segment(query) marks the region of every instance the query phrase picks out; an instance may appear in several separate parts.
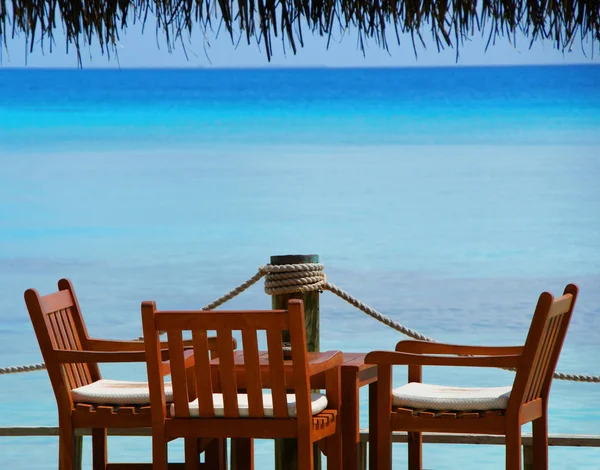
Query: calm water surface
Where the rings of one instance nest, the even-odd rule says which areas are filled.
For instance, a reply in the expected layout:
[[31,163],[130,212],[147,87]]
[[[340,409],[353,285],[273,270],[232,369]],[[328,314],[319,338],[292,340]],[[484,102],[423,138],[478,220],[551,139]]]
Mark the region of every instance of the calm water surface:
[[[139,302],[153,299],[163,308],[199,308],[247,279],[274,254],[319,253],[330,281],[389,316],[440,341],[479,344],[522,344],[538,296],[545,289],[558,295],[569,281],[580,284],[581,294],[558,367],[564,371],[600,375],[600,86],[600,66],[572,67],[333,70],[174,70],[91,71],[0,70],[0,367],[42,361],[21,295],[28,286],[49,293],[61,276],[73,279],[92,336],[128,339],[141,334]],[[392,348],[401,336],[328,293],[321,295],[321,348],[363,351]],[[46,372],[0,376],[0,425],[56,426],[56,406]],[[550,402],[550,433],[598,434],[600,419],[600,385],[554,382]],[[425,446],[426,469],[502,469],[504,449],[483,446]],[[57,438],[0,438],[0,468],[56,469]],[[435,369],[425,371],[427,381],[452,384],[509,385],[514,377],[505,371],[450,371]],[[600,449],[551,449],[551,469],[600,469]],[[113,438],[109,447],[112,461],[149,461],[151,440],[144,438]],[[230,308],[266,308],[271,304],[259,286],[230,301]],[[104,376],[144,379],[144,368],[104,366]],[[272,443],[262,440],[257,446],[257,468],[272,469]],[[394,446],[394,463],[399,469],[406,466],[405,446]],[[361,420],[366,427],[366,390],[361,397]],[[89,442],[84,441],[85,466],[90,469]],[[405,381],[405,370],[397,370],[396,383]],[[174,456],[181,457],[181,446],[173,445]]]

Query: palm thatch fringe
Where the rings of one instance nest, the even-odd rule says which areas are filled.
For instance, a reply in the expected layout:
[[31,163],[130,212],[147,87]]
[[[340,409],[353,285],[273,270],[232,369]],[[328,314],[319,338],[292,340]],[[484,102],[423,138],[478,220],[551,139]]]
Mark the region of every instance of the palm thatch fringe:
[[486,36],[488,46],[501,36],[513,40],[519,31],[532,42],[549,38],[557,49],[568,52],[577,40],[594,48],[600,41],[600,0],[281,0],[0,0],[0,39],[7,48],[7,38],[24,33],[30,51],[48,41],[52,50],[54,32],[58,26],[65,31],[67,48],[74,45],[79,57],[81,45],[97,40],[103,53],[115,52],[120,33],[130,24],[140,23],[144,26],[149,18],[156,18],[156,34],[163,34],[170,50],[180,40],[185,49],[184,39],[198,28],[205,39],[225,28],[234,43],[243,38],[249,43],[254,41],[261,45],[270,60],[273,52],[273,38],[281,38],[284,50],[288,47],[295,53],[303,43],[303,28],[314,34],[329,37],[338,29],[343,32],[350,28],[358,33],[359,46],[364,52],[365,42],[370,39],[387,50],[389,31],[399,43],[402,34],[409,33],[414,49],[416,41],[425,44],[423,34],[430,33],[437,48],[454,47],[458,50],[464,40],[478,33]]

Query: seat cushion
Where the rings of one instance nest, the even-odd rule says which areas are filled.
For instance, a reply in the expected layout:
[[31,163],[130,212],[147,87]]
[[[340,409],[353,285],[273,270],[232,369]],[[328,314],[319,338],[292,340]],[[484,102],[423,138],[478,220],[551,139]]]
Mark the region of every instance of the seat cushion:
[[[326,409],[328,403],[325,394],[311,393],[312,410],[312,414],[315,415]],[[238,394],[238,408],[240,417],[249,417],[249,407],[247,394]],[[215,413],[215,417],[224,417],[224,411],[223,396],[219,393],[212,394]],[[264,416],[268,418],[274,416],[272,397],[271,393],[263,393],[263,402]],[[289,417],[296,417],[296,401],[295,394],[287,394],[288,411]],[[190,417],[199,417],[199,411],[198,400],[189,403],[190,413]],[[172,403],[170,411],[172,417],[174,414],[174,406]]]
[[[72,390],[72,396],[75,403],[86,403],[108,405],[150,405],[148,382],[134,382],[102,379],[92,383]],[[167,402],[171,402],[173,398],[171,383],[165,383],[165,394]]]
[[392,392],[392,406],[419,409],[469,411],[506,409],[512,387],[472,388],[445,386],[411,382],[395,389]]

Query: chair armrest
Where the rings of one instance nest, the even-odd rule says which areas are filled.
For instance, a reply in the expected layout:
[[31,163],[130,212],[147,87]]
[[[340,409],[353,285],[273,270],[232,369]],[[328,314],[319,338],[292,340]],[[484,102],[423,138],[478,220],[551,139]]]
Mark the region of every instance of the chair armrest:
[[[145,351],[144,340],[139,340],[128,341],[124,340],[111,340],[90,338],[86,344],[90,351]],[[212,351],[217,349],[217,344],[216,337],[208,337],[208,349]],[[192,340],[184,340],[184,347],[192,347]],[[169,344],[165,341],[161,343],[161,349],[166,349]],[[235,339],[233,339],[233,349],[237,349],[237,343]]]
[[[145,352],[135,351],[119,351],[115,352],[109,351],[91,351],[55,350],[57,362],[62,363],[119,363],[142,362],[146,362]],[[193,351],[187,349],[184,353],[184,364],[186,368],[193,366],[195,361]],[[163,361],[161,370],[164,376],[170,374],[171,367],[169,360]]]
[[66,350],[58,349],[54,351],[58,363],[106,363],[129,362],[145,362],[146,360],[145,351],[101,351],[79,350]]
[[[113,353],[124,352],[130,352],[145,353],[145,345],[143,340],[132,340],[134,341],[119,340],[89,339],[88,342],[89,351],[98,352],[109,352]],[[168,342],[161,342],[161,355],[163,360],[167,360],[169,356],[168,353]],[[186,349],[191,348],[191,341],[187,340],[188,345],[184,340],[184,346]],[[213,337],[208,340],[214,339]]]
[[428,355],[407,353],[403,352],[381,351],[372,351],[365,356],[365,364],[405,365],[430,366],[459,366],[482,367],[517,367],[521,356],[520,354],[510,355],[490,355],[468,356],[452,357],[437,355]]
[[144,340],[134,340],[130,341],[122,340],[112,340],[89,338],[86,345],[90,351],[102,351],[106,352],[127,351],[145,351]]
[[321,353],[318,358],[308,361],[308,370],[309,378],[313,376],[339,366],[343,363],[343,356],[342,352],[338,351],[326,351],[328,352]]
[[501,356],[502,355],[515,355],[522,354],[523,346],[474,346],[451,344],[437,343],[413,340],[405,340],[397,343],[395,350],[401,352],[419,354],[425,353],[430,354],[471,355]]

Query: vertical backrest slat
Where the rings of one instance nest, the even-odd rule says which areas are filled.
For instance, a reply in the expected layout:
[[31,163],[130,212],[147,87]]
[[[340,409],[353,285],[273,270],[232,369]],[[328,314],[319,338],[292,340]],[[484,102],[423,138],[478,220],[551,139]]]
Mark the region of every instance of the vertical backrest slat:
[[182,330],[167,330],[167,334],[169,353],[169,358],[171,369],[171,374],[173,390],[173,399],[175,411],[174,415],[177,417],[189,417],[189,405],[186,372],[184,358],[184,351],[182,334]]
[[535,356],[530,379],[526,391],[526,401],[530,401],[537,398],[535,392],[539,384],[543,379],[544,374],[543,369],[544,358],[551,347],[552,331],[552,325],[556,319],[548,319],[540,336],[540,343]]
[[[528,402],[534,399],[532,391],[535,387],[535,383],[537,380],[537,378],[543,375],[539,369],[540,362],[540,357],[543,353],[543,348],[539,348],[535,353],[535,355],[533,359],[531,371],[525,389],[525,402]],[[545,325],[540,337],[541,344],[545,343],[548,332],[548,325]]]
[[57,332],[58,332],[58,328],[55,316],[55,312],[50,312],[45,317],[47,327],[48,335],[52,345],[52,349],[62,349],[62,345],[59,340]]
[[537,357],[534,363],[534,369],[532,375],[532,379],[529,385],[526,395],[528,402],[539,397],[544,380],[546,371],[558,336],[560,321],[563,316],[559,316],[549,319],[545,327]]
[[[51,327],[50,334],[53,344],[55,349],[67,349],[64,339],[61,334],[61,330],[58,322],[58,318],[57,312],[53,312],[48,314],[48,319]],[[70,364],[61,364],[61,367],[66,378],[66,384],[69,389],[77,388],[77,383]]]
[[224,416],[228,418],[235,418],[239,417],[238,399],[237,392],[237,383],[235,373],[235,368],[233,346],[233,339],[232,330],[224,328],[217,330],[217,349],[219,360],[219,376],[221,380],[221,385],[223,397],[224,409]]
[[535,398],[533,395],[533,390],[536,386],[535,384],[538,378],[543,375],[540,369],[540,365],[541,361],[540,358],[543,354],[544,350],[543,345],[547,342],[547,338],[549,329],[549,325],[547,323],[543,328],[542,332],[540,335],[540,343],[541,347],[536,350],[532,363],[531,369],[525,390],[525,402],[528,402]]
[[[53,330],[56,337],[57,345],[58,343],[60,349],[66,350],[71,349],[65,331],[62,321],[62,310],[58,310],[52,313]],[[71,389],[76,388],[80,386],[78,374],[74,364],[66,363],[62,365],[63,369],[69,378],[68,379],[68,384]]]
[[289,329],[292,352],[294,385],[294,390],[296,399],[297,417],[300,424],[308,425],[312,416],[312,408],[310,396],[310,382],[308,372],[308,358],[306,342],[306,332],[302,304],[299,300],[290,300],[288,304],[290,327]]
[[535,393],[535,397],[541,396],[543,392],[543,387],[548,375],[548,371],[551,367],[552,361],[558,349],[559,353],[562,345],[558,344],[562,337],[564,341],[563,326],[567,320],[568,312],[563,313],[563,314],[555,316],[552,320],[551,330],[549,336],[552,345],[553,346],[546,351],[540,368],[542,372],[539,382],[536,386]]
[[242,332],[242,340],[244,356],[246,383],[246,390],[248,398],[249,410],[249,416],[252,418],[260,418],[264,417],[264,412],[262,388],[259,359],[257,335],[257,330],[251,329],[244,329]]
[[561,326],[566,315],[562,314],[552,319],[550,325],[550,330],[548,335],[549,339],[548,341],[551,345],[547,346],[542,359],[540,367],[540,376],[537,384],[534,390],[535,397],[539,397],[541,395],[546,373],[550,365],[553,354],[556,348],[556,344],[560,336]]
[[281,330],[270,328],[266,330],[267,337],[268,357],[271,383],[271,387],[274,415],[275,418],[289,418],[287,404],[285,376],[283,357],[283,351],[281,335]]
[[578,293],[578,287],[575,285],[568,285],[565,290],[565,293],[571,293],[572,299],[569,309],[565,314],[561,316],[560,322],[557,326],[558,330],[555,348],[551,353],[547,368],[546,376],[541,389],[540,395],[547,398],[552,381],[553,375],[555,371],[559,357],[567,332]]
[[[60,292],[68,292],[70,295],[70,300],[72,304],[69,308],[70,314],[70,319],[73,324],[81,345],[82,349],[88,349],[88,341],[89,337],[74,288],[70,280],[63,278],[58,281],[58,287]],[[85,365],[87,380],[88,383],[101,379],[100,369],[97,363],[87,363]]]
[[192,330],[192,344],[194,349],[196,390],[197,394],[199,409],[199,416],[203,418],[214,418],[213,389],[210,364],[210,355],[208,345],[207,331],[197,330]]
[[[81,334],[76,326],[74,319],[75,313],[72,308],[67,309],[67,314],[66,321],[68,322],[69,328],[68,328],[72,335],[74,347],[78,350],[86,349],[83,346]],[[91,374],[88,365],[84,363],[78,364],[80,371],[80,376],[82,379],[82,385],[86,385],[92,382]]]
[[[57,317],[67,349],[74,350],[80,350],[75,339],[76,332],[74,332],[69,321],[69,312],[65,309],[57,311]],[[74,363],[69,365],[76,381],[76,386],[79,387],[85,385],[85,372],[83,369],[83,364],[79,363]]]
[[[60,313],[59,318],[62,324],[66,341],[70,349],[75,350],[81,350],[75,338],[77,332],[73,330],[71,325],[69,321],[70,314],[68,310],[61,310]],[[74,373],[77,377],[78,386],[86,385],[85,376],[85,372],[83,369],[83,363],[75,363],[71,365]]]

